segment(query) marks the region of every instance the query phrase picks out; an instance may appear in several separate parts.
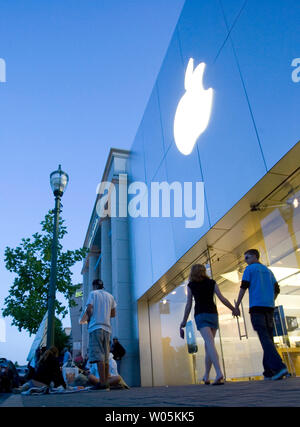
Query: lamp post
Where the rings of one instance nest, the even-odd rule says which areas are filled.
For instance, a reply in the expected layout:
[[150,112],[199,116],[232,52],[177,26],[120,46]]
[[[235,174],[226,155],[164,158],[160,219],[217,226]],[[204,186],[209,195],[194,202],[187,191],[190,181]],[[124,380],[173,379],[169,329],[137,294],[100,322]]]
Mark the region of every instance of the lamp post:
[[51,173],[50,178],[50,184],[55,197],[54,223],[53,232],[51,259],[50,281],[49,285],[48,296],[48,315],[47,338],[47,349],[54,345],[55,316],[55,296],[56,292],[57,272],[57,247],[58,243],[59,223],[59,218],[61,202],[61,198],[63,195],[68,183],[69,179],[68,175],[61,170],[61,166],[60,164],[58,170]]

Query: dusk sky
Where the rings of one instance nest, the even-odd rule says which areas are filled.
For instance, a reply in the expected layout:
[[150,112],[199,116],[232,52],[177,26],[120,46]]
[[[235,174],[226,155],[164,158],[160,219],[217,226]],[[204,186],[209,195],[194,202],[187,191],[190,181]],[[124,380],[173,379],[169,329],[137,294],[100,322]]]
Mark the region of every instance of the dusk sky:
[[[40,224],[48,210],[53,208],[54,200],[48,177],[59,165],[69,174],[70,182],[63,199],[63,217],[68,228],[68,234],[63,241],[64,249],[76,249],[82,246],[96,196],[96,188],[101,179],[110,148],[130,149],[174,29],[185,0],[21,0],[9,1],[1,0],[0,5],[0,58],[4,59],[7,67],[6,83],[0,83],[0,96],[1,190],[0,254],[0,309],[3,309],[4,300],[15,277],[5,269],[4,258],[5,246],[16,247],[23,237],[29,237],[40,230]],[[11,318],[5,318],[6,342],[0,342],[0,356],[24,364],[34,337],[11,327]],[[74,283],[81,282],[81,263],[74,267]],[[64,326],[70,326],[69,315],[64,321]]]

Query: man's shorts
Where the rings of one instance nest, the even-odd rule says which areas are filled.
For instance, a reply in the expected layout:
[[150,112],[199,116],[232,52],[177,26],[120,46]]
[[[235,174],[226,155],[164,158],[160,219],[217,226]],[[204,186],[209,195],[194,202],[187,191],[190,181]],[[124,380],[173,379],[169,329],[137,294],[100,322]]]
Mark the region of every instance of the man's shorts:
[[109,363],[110,343],[110,333],[102,329],[97,329],[89,334],[89,363],[102,362]]

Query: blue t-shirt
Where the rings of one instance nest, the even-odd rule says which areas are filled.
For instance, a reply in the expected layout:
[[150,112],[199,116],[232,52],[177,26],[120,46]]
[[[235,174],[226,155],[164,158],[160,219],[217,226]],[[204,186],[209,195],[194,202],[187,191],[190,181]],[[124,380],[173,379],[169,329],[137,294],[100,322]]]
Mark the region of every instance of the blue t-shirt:
[[244,272],[242,280],[242,288],[249,289],[249,302],[250,310],[252,306],[253,307],[269,307],[274,308],[275,294],[274,290],[277,284],[276,278],[271,270],[264,265],[258,262],[247,266]]

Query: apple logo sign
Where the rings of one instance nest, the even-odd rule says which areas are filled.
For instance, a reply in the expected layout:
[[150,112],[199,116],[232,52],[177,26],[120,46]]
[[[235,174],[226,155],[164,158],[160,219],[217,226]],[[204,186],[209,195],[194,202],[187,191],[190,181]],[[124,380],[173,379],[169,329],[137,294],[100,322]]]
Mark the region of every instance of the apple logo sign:
[[178,105],[175,116],[174,125],[174,136],[176,145],[178,149],[183,155],[190,155],[199,137],[207,128],[210,118],[212,109],[213,97],[213,89],[211,88],[205,90],[203,86],[203,76],[206,65],[205,63],[200,63],[194,70],[194,59],[191,58],[188,64],[185,77],[185,88],[186,92],[181,99]]

